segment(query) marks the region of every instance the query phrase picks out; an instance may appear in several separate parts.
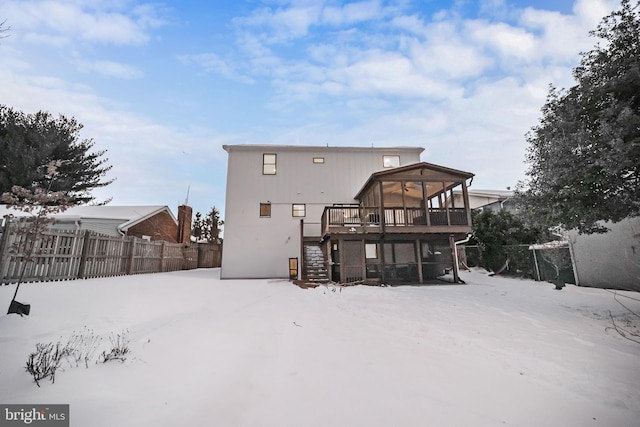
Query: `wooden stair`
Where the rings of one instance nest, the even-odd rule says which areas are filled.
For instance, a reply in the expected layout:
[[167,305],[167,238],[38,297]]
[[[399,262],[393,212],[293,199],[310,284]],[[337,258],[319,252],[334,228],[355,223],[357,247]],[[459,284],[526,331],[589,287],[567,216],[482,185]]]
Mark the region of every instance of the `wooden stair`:
[[316,243],[305,243],[304,248],[304,266],[305,266],[303,279],[308,282],[313,283],[328,283],[329,281],[327,266],[320,245]]

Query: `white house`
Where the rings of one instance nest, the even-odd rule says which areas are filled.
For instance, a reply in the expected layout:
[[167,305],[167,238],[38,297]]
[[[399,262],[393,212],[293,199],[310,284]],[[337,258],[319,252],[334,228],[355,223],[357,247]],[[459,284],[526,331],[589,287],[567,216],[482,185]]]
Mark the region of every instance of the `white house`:
[[325,206],[335,204],[356,204],[354,197],[371,173],[387,168],[419,162],[423,148],[417,147],[380,148],[254,145],[224,145],[224,149],[228,152],[228,164],[225,211],[225,233],[221,278],[289,278],[289,258],[300,258],[300,220],[304,219],[307,234],[320,237],[320,222]]
[[[384,265],[389,264],[386,279],[402,276],[399,272],[409,263],[411,272],[406,279],[420,281],[425,277],[418,267],[422,251],[432,253],[434,248],[418,238],[431,231],[449,249],[450,237],[463,236],[470,230],[470,215],[468,203],[449,208],[446,199],[452,196],[452,189],[461,187],[466,197],[466,182],[473,174],[420,162],[421,147],[389,147],[385,148],[252,145],[224,145],[229,156],[225,216],[225,233],[221,278],[306,278],[314,267],[328,268],[330,278],[339,281],[384,279]],[[450,259],[450,251],[444,253]]]

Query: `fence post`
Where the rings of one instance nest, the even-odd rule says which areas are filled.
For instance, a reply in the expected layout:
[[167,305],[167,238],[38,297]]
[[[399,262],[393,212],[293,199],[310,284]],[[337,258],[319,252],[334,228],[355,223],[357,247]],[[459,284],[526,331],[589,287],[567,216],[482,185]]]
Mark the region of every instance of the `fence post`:
[[580,286],[580,282],[579,280],[577,268],[573,250],[573,245],[570,237],[569,236],[568,242],[569,254],[573,272],[576,286]]
[[135,237],[131,237],[129,241],[129,245],[130,250],[127,269],[127,275],[131,275],[133,271],[134,258],[135,252],[136,243],[136,239]]
[[90,232],[89,230],[85,230],[83,240],[83,244],[82,248],[80,261],[78,273],[78,278],[85,279],[85,273],[87,257],[89,248]]
[[161,247],[160,268],[160,272],[164,272],[165,264],[165,243],[164,239],[161,243]]
[[4,280],[9,268],[9,257],[5,255],[8,251],[7,244],[9,236],[11,229],[9,218],[5,217],[4,226],[2,229],[2,234],[0,240],[0,284]]
[[533,254],[535,270],[536,275],[536,279],[537,281],[541,281],[540,273],[539,268],[538,262],[536,254],[536,250],[534,247],[532,250]]

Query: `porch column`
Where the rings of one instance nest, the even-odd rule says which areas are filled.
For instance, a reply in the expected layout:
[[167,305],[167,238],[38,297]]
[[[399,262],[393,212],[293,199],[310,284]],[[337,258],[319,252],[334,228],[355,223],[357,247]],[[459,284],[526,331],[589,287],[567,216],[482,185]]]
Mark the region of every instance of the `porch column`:
[[381,232],[385,234],[386,225],[386,221],[385,217],[386,215],[384,201],[383,189],[382,182],[378,181],[379,190],[380,198],[380,205],[381,215],[380,220]]
[[428,183],[426,182],[422,182],[423,198],[423,207],[425,210],[425,223],[427,226],[431,226],[430,213],[430,203],[427,196],[428,191],[427,189]]
[[446,196],[446,183],[444,182],[442,183],[443,189],[442,195],[444,195],[444,206],[446,211],[447,225],[451,226],[450,214],[450,210],[448,205],[446,202],[447,197]]
[[305,264],[304,247],[304,219],[300,219],[300,254],[299,277],[302,281],[307,279],[306,274]]
[[385,262],[384,239],[384,235],[381,235],[379,242],[380,248],[380,254],[381,266],[380,264],[381,272],[381,284],[385,284]]
[[468,191],[466,183],[466,179],[462,182],[463,200],[467,217],[467,225],[472,225],[471,212],[470,205],[469,207],[469,202]]
[[425,283],[424,282],[422,267],[421,246],[420,239],[416,239],[416,251],[415,249],[417,262],[418,269],[418,273],[419,283],[421,284]]
[[338,242],[339,246],[339,252],[340,274],[340,283],[344,283],[344,282],[346,275],[345,267],[344,254],[344,241],[341,237]]

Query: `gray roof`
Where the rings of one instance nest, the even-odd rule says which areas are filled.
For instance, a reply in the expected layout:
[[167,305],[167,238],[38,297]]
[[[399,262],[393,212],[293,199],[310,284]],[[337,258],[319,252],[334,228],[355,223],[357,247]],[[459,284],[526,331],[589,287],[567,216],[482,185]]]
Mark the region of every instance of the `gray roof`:
[[[159,205],[149,206],[116,206],[106,205],[102,206],[75,206],[51,216],[60,221],[72,221],[86,219],[98,219],[122,221],[118,227],[120,230],[125,231],[132,226],[163,211],[167,211],[174,221],[178,222],[168,206]],[[12,215],[16,217],[21,217],[31,215],[14,209],[6,205],[0,205],[0,217],[7,215]]]

